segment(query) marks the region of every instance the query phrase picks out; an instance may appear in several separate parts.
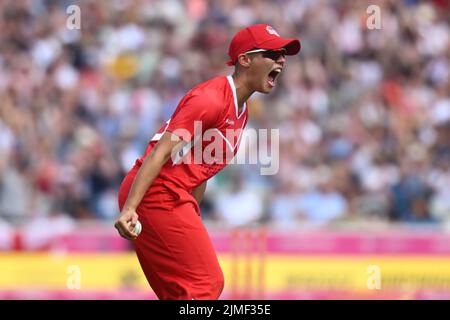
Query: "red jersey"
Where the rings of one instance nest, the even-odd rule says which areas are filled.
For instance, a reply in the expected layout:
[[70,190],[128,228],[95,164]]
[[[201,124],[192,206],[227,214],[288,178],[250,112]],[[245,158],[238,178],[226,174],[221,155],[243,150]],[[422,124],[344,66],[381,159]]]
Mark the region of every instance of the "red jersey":
[[183,97],[170,119],[158,131],[149,143],[144,156],[135,162],[139,167],[165,131],[173,132],[187,143],[178,154],[170,158],[162,168],[158,176],[151,186],[166,186],[172,188],[181,188],[189,192],[224,168],[231,159],[236,155],[248,117],[247,103],[244,103],[242,110],[238,112],[238,107],[236,91],[232,77],[217,77],[202,83],[192,89]]

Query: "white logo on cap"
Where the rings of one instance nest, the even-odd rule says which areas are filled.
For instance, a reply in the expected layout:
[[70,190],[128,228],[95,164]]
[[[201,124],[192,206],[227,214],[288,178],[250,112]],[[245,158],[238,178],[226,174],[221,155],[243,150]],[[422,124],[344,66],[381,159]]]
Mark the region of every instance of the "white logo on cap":
[[267,26],[266,29],[269,34],[275,35],[279,37],[281,36],[276,32],[274,28],[270,26]]

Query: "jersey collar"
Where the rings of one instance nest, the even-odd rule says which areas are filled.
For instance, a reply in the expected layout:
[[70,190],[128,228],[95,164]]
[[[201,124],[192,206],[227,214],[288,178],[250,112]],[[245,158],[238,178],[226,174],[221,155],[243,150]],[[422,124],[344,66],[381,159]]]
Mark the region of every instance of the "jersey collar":
[[235,109],[236,116],[239,120],[244,113],[247,107],[247,102],[244,102],[244,104],[242,110],[240,114],[238,114],[238,104],[237,99],[236,88],[234,82],[234,81],[231,75],[228,75],[227,78],[228,81],[232,91],[234,99]]

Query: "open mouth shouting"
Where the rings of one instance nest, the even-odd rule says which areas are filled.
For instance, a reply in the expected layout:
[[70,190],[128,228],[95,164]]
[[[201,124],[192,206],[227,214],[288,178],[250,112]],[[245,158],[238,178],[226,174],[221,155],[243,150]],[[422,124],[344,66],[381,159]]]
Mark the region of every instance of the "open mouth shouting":
[[278,67],[270,71],[270,73],[268,75],[268,82],[270,87],[273,88],[275,85],[275,81],[279,74],[281,73],[282,69],[281,67]]

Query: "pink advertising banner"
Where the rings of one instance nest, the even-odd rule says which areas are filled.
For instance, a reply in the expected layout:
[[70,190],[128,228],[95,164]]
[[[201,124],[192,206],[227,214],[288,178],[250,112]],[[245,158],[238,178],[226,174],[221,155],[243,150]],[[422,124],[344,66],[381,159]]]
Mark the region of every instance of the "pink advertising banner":
[[[217,252],[222,253],[241,251],[263,251],[267,253],[312,255],[335,254],[390,254],[401,255],[422,254],[435,255],[450,255],[450,233],[435,230],[407,229],[371,232],[361,231],[331,231],[327,230],[313,231],[288,231],[263,228],[259,229],[221,230],[215,229],[210,231],[210,235]],[[11,245],[0,250],[7,251],[13,250],[22,251],[36,251],[57,250],[83,252],[118,252],[132,249],[133,244],[119,237],[112,228],[96,227],[91,227],[80,230],[76,230],[56,236],[27,234],[18,230],[10,241]]]
[[219,252],[227,252],[239,248],[244,249],[249,247],[256,251],[263,249],[267,253],[312,255],[341,254],[394,254],[398,255],[425,254],[450,255],[450,234],[436,231],[401,231],[395,230],[375,233],[359,232],[336,232],[330,231],[296,232],[254,231],[249,233],[244,231],[227,233],[216,233],[213,237],[214,245]]

